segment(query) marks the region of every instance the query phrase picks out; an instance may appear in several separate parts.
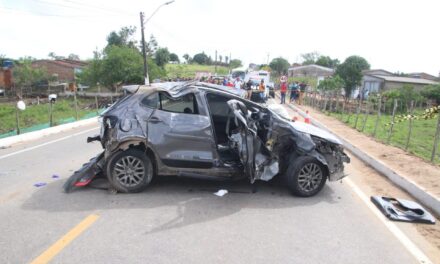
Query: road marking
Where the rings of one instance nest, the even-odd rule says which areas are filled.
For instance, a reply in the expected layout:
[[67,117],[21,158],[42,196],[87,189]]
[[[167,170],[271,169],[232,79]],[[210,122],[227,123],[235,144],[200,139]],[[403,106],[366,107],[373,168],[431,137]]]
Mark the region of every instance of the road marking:
[[92,225],[99,217],[99,215],[93,214],[87,217],[56,242],[39,256],[30,263],[33,264],[40,264],[47,263],[54,257],[64,248],[71,242]]
[[0,160],[13,156],[19,154],[36,149],[44,146],[58,142],[69,138],[73,137],[90,132],[91,131],[98,129],[98,127],[94,127],[96,128],[86,130],[81,132],[80,132],[67,136],[51,141],[38,145],[20,150],[15,152],[0,156]]
[[359,188],[352,180],[348,178],[344,178],[342,182],[346,182],[366,205],[381,221],[388,229],[403,245],[417,260],[420,263],[428,264],[432,264],[432,262],[413,242],[393,223],[389,220],[381,213],[379,211],[373,204],[370,200]]

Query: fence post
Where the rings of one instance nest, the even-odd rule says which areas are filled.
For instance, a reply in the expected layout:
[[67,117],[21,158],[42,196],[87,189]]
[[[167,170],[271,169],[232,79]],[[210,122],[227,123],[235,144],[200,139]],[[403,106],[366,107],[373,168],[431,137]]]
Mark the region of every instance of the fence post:
[[49,124],[51,128],[53,125],[53,105],[52,100],[49,99]]
[[376,135],[377,129],[381,116],[382,100],[382,99],[379,94],[378,99],[378,107],[377,118],[375,124],[374,130],[372,136],[375,137]]
[[96,111],[98,115],[99,113],[99,108],[97,95],[95,95],[95,99]]
[[322,109],[323,112],[325,112],[327,107],[327,101],[328,101],[326,96],[324,94],[324,101]]
[[356,117],[355,121],[354,128],[357,129],[357,125],[359,117],[361,107],[362,101],[360,98],[359,101],[356,111]]
[[20,133],[19,118],[19,110],[17,106],[17,104],[15,108],[16,112],[16,132],[18,136]]
[[366,103],[365,115],[364,117],[362,126],[361,131],[362,132],[364,131],[366,124],[369,114],[369,105],[370,105],[368,101]]
[[111,94],[110,97],[111,104],[113,104],[113,96]]
[[390,142],[393,130],[395,118],[395,113],[398,105],[397,100],[398,99],[394,99],[394,102],[392,114],[392,120],[387,140],[387,144],[391,143]]
[[409,127],[408,134],[406,142],[405,149],[406,150],[408,149],[411,136],[412,132],[413,119],[412,117],[414,109],[414,102],[413,99],[410,103],[410,114]]
[[75,110],[76,120],[79,120],[78,111],[78,107],[77,100],[76,91],[74,91],[74,102]]
[[438,105],[437,107],[437,111],[438,119],[436,133],[435,135],[434,144],[431,157],[431,162],[434,162],[435,156],[436,154],[439,141],[440,133],[440,108]]

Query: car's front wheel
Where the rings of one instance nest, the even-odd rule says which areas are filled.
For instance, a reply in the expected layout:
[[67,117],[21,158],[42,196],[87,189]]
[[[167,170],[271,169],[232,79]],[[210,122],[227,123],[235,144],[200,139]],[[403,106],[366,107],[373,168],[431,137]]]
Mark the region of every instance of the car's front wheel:
[[322,165],[315,158],[308,156],[300,156],[293,160],[292,160],[288,167],[286,172],[287,184],[290,190],[294,195],[304,197],[308,197],[316,195],[320,190],[324,187],[327,176],[326,171]]
[[153,168],[151,160],[143,151],[136,149],[129,149],[127,150],[118,152],[113,155],[110,159],[107,166],[107,176],[112,186],[120,192],[131,193],[139,192],[145,189],[151,181],[153,177]]

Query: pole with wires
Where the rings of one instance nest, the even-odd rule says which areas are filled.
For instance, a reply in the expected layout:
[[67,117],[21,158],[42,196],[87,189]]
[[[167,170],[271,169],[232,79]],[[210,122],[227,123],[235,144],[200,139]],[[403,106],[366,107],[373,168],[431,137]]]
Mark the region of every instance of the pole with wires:
[[142,51],[143,55],[144,73],[144,84],[147,85],[149,84],[148,67],[147,60],[146,47],[144,31],[144,13],[140,11],[141,32],[142,40]]

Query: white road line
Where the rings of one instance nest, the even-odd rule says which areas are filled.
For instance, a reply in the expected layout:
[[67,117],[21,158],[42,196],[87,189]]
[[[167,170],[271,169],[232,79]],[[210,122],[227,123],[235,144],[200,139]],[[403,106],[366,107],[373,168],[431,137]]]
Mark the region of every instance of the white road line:
[[97,127],[90,129],[80,132],[67,136],[51,141],[38,145],[20,150],[15,152],[0,156],[0,160],[13,156],[19,154],[36,149],[44,146],[58,142],[63,140],[77,136],[83,134],[87,133],[94,130],[98,129],[98,127]]
[[395,224],[391,222],[381,213],[379,211],[373,204],[370,200],[356,185],[352,180],[345,177],[343,181],[347,183],[365,204],[381,221],[388,229],[403,245],[417,260],[420,263],[428,264],[432,264],[432,261],[412,242]]

